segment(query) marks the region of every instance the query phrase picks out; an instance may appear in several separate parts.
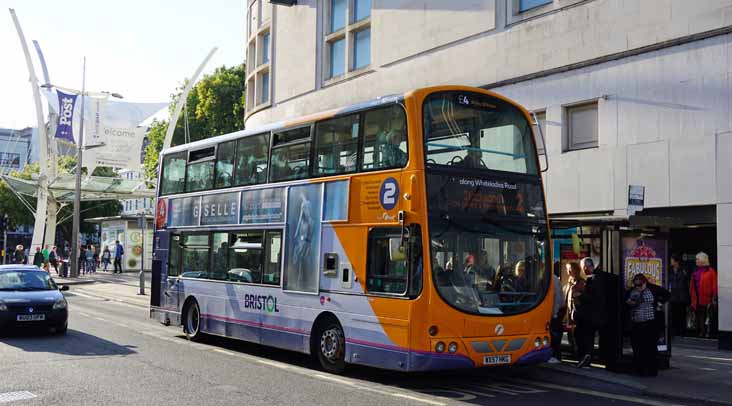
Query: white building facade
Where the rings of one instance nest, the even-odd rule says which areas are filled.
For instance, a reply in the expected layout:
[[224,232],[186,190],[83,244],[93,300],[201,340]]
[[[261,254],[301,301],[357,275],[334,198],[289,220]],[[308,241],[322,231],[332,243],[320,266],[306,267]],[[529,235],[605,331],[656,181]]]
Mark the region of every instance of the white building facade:
[[417,88],[442,84],[459,84],[484,87],[508,96],[538,114],[545,136],[549,170],[545,174],[549,212],[557,219],[618,221],[619,230],[633,225],[627,213],[629,185],[645,186],[645,219],[637,232],[648,230],[667,236],[670,252],[690,256],[699,251],[708,252],[719,275],[719,347],[732,348],[732,161],[732,15],[732,0],[298,0],[296,6],[274,6],[265,0],[248,1],[247,31],[247,128]]

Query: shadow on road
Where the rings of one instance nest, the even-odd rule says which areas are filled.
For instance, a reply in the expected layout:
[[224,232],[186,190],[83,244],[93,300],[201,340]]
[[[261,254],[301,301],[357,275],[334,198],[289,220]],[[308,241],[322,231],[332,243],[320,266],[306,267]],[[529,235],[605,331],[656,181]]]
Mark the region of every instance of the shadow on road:
[[122,345],[79,331],[69,329],[65,335],[50,335],[44,331],[5,331],[0,338],[0,343],[15,347],[26,352],[47,353],[76,356],[95,356],[128,355],[136,353],[133,349],[137,347],[130,345]]

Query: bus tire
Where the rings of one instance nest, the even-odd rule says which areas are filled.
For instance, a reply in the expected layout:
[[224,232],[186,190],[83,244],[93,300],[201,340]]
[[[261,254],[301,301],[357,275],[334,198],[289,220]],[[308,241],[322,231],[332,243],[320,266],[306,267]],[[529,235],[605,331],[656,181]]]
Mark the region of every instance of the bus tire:
[[200,307],[195,299],[191,299],[187,305],[186,305],[183,317],[183,329],[184,333],[189,340],[195,342],[202,341],[204,335],[201,331],[201,324]]
[[329,373],[338,374],[342,373],[346,369],[345,354],[345,335],[342,328],[337,320],[327,319],[320,323],[318,328],[316,329],[316,333],[314,345],[315,355],[322,369]]

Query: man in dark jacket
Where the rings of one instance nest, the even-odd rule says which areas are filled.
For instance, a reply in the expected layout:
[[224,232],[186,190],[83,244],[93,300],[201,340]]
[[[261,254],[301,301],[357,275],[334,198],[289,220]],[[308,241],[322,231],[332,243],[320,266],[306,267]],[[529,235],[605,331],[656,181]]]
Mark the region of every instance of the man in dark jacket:
[[582,368],[590,365],[592,358],[596,333],[605,327],[608,321],[607,297],[609,284],[608,275],[604,272],[595,272],[594,263],[591,258],[585,258],[581,260],[580,264],[586,276],[586,285],[584,290],[577,300],[577,325],[575,331],[575,335],[578,347],[579,361],[577,367]]
[[689,274],[681,265],[681,258],[675,254],[671,256],[671,265],[669,275],[669,283],[671,315],[670,321],[673,335],[682,335],[685,330],[687,308],[690,304],[689,289],[689,284],[690,278]]

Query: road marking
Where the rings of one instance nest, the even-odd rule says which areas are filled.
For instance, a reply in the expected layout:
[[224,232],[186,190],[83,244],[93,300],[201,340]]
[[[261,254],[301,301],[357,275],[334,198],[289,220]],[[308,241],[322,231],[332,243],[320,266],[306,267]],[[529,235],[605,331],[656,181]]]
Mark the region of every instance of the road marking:
[[0,393],[0,403],[4,403],[30,399],[38,397],[36,395],[27,391],[15,391],[17,392],[12,392]]
[[283,364],[282,363],[258,359],[260,360],[256,360],[257,363],[272,366],[277,368],[284,369],[292,370],[292,369],[289,365]]
[[519,379],[516,380],[528,385],[532,385],[546,388],[559,390],[606,398],[611,399],[632,402],[654,406],[681,406],[678,404],[669,404],[668,402],[658,401],[631,396],[623,395],[618,395],[586,389],[566,386],[541,382],[536,382]]
[[231,356],[235,355],[232,352],[220,349],[216,348],[218,349],[214,349],[213,351],[230,356]]
[[700,370],[709,371],[716,371],[717,369],[705,367],[701,367],[703,368],[699,368]]
[[447,404],[445,403],[431,400],[406,394],[398,393],[391,393],[391,396],[406,399],[438,406],[444,406]]
[[147,310],[148,306],[136,304],[129,303],[119,299],[108,297],[102,295],[85,293],[87,294],[77,292],[79,291],[75,291],[70,294],[83,297],[89,299],[99,300],[103,301],[107,301],[115,304],[129,307],[137,309],[143,309]]
[[687,355],[683,355],[686,357],[699,359],[703,359],[717,361],[721,361],[732,362],[732,358],[728,358],[714,357],[707,356]]
[[312,375],[317,378],[334,382],[349,386],[357,386],[354,382],[344,379],[333,376],[318,374]]

